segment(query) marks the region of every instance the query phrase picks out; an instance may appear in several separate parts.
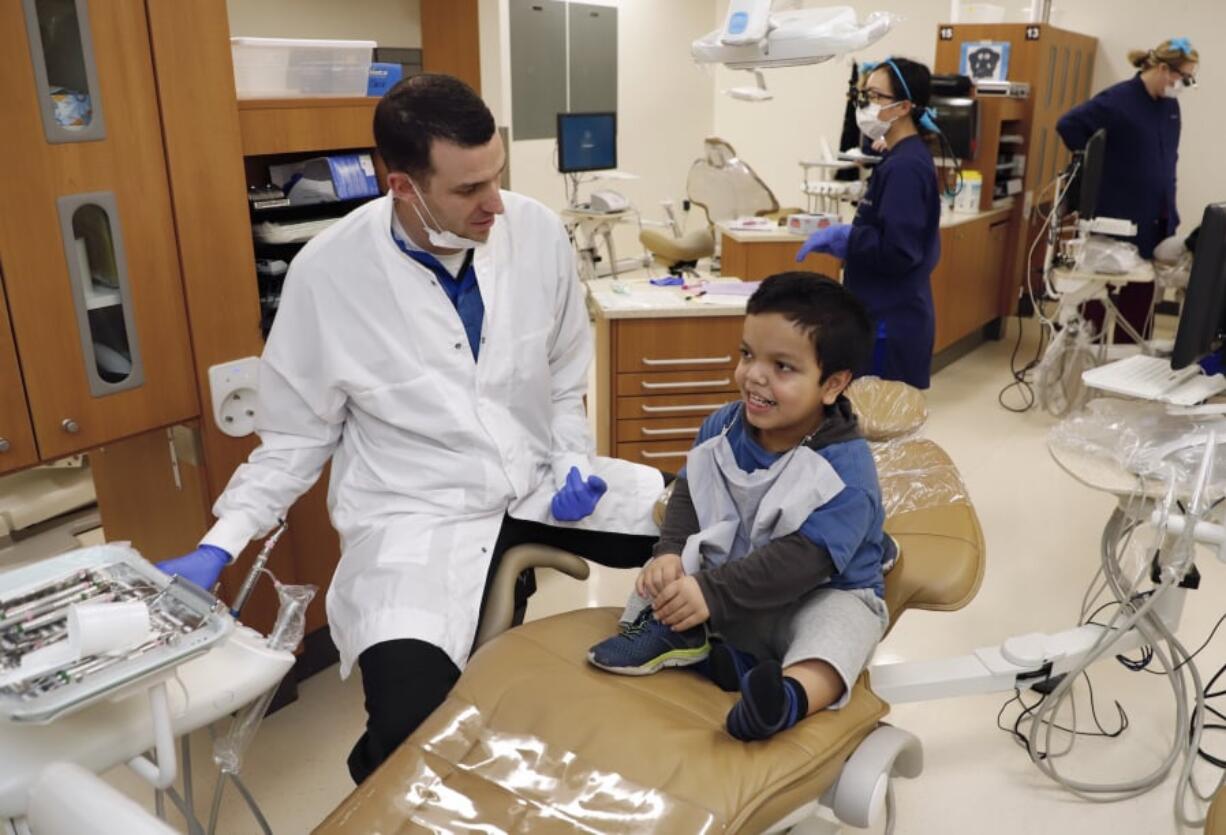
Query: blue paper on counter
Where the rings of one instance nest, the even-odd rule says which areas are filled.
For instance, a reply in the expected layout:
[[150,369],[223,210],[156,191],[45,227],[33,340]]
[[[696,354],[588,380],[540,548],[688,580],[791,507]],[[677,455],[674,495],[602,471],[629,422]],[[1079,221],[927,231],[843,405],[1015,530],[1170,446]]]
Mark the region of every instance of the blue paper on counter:
[[670,275],[651,279],[650,280],[650,284],[657,286],[680,286],[684,284],[684,280],[679,276]]
[[367,96],[382,96],[401,80],[403,75],[403,69],[401,64],[376,62],[371,64],[368,80]]

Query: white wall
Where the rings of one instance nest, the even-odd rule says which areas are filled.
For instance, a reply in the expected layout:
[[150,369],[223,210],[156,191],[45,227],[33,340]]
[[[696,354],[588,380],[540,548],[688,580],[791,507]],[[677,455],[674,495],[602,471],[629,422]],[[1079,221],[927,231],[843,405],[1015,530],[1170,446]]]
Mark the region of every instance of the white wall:
[[[690,163],[702,153],[702,142],[714,124],[710,74],[695,66],[688,54],[691,41],[716,27],[713,0],[595,0],[618,8],[618,170],[639,175],[639,180],[598,182],[595,187],[611,187],[626,195],[650,219],[664,219],[658,203],[665,198],[679,201],[685,197],[685,181]],[[506,0],[481,0],[482,92],[501,125],[511,125]],[[553,139],[511,141],[511,188],[559,210],[566,206],[564,179],[556,170]],[[618,228],[615,239],[619,257],[642,253],[635,228],[624,224]],[[488,22],[497,13],[502,23],[494,31]],[[498,62],[498,72],[487,67],[488,59]],[[587,196],[593,186],[585,184],[580,195]],[[492,41],[498,33],[498,46]]]
[[421,48],[420,0],[290,0],[227,0],[231,36],[372,40],[385,47]]
[[[1198,223],[1205,203],[1226,200],[1226,175],[1216,162],[1216,143],[1226,130],[1226,109],[1221,106],[1226,89],[1226,21],[1221,0],[1169,0],[1158,7],[1148,0],[1066,0],[1057,4],[1055,21],[1062,27],[1099,38],[1093,85],[1094,92],[1133,74],[1125,56],[1131,48],[1151,48],[1167,37],[1187,35],[1203,55],[1199,89],[1182,96],[1183,128],[1178,175],[1178,200],[1185,233]],[[800,159],[815,155],[822,133],[835,146],[840,133],[849,64],[844,60],[819,65],[769,71],[764,73],[775,100],[757,104],[733,100],[719,91],[748,83],[749,76],[720,68],[715,76],[713,132],[731,143],[774,191],[782,204],[802,205]],[[849,0],[862,16],[876,9],[891,9],[905,15],[905,20],[879,44],[854,57],[858,60],[875,60],[894,53],[930,64],[935,56],[936,26],[949,19],[949,0],[909,0],[905,3],[882,0]],[[1009,7],[1012,20],[1020,21],[1025,2],[998,0]],[[715,0],[721,22],[726,11],[727,0]]]

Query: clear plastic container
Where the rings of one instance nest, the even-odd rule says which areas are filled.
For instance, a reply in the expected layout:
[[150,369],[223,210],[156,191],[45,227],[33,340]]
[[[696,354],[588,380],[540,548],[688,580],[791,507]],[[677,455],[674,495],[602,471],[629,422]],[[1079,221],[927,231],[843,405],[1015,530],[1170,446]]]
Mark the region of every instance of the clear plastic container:
[[375,41],[294,39],[235,37],[231,39],[237,96],[241,99],[336,96],[365,96]]

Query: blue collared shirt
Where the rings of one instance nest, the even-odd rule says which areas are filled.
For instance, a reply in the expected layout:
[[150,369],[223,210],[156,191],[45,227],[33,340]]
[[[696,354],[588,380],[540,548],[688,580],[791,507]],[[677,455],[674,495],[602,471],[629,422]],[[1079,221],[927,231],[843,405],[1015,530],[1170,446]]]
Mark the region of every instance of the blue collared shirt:
[[439,284],[457,311],[466,334],[474,360],[478,359],[481,333],[484,316],[484,306],[473,263],[473,250],[468,250],[462,267],[458,275],[454,277],[440,261],[428,252],[412,248],[393,231],[392,237],[402,252],[434,273]]

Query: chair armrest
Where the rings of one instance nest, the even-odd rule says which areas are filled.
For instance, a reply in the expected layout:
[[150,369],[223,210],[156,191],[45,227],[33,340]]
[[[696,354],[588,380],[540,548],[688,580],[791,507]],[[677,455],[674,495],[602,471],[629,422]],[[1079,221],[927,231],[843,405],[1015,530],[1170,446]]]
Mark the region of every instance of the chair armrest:
[[525,569],[539,567],[553,568],[577,579],[584,580],[589,576],[590,568],[584,559],[570,552],[551,546],[536,544],[527,544],[510,548],[503,556],[483,607],[475,646],[479,647],[489,640],[507,630],[512,624],[515,607],[514,591],[517,578]]

